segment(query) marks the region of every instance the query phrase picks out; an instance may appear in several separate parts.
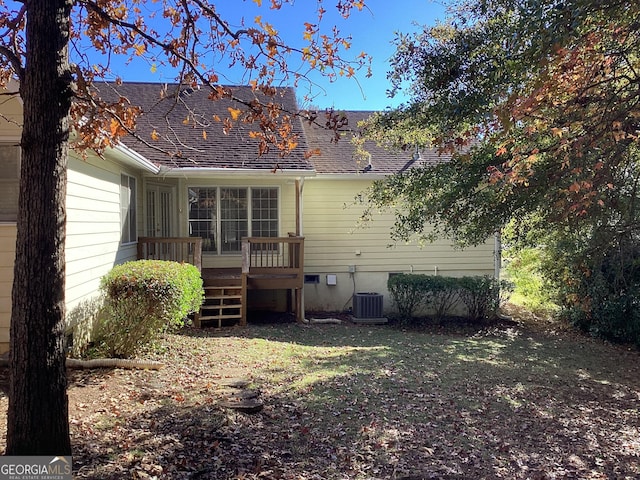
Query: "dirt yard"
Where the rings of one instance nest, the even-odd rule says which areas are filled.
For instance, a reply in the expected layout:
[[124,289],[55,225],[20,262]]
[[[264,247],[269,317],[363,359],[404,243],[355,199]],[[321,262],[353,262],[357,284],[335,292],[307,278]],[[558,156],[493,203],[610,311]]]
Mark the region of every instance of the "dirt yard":
[[[112,369],[70,370],[70,414],[75,478],[112,479],[499,479],[640,479],[640,383],[638,351],[580,337],[564,329],[532,329],[530,321],[481,329],[415,329],[407,331],[391,326],[265,324],[219,332],[188,329],[166,338],[162,351],[147,356],[166,365],[160,371]],[[5,392],[0,397],[0,442],[4,443],[7,400]],[[236,398],[254,405],[258,413],[243,413],[227,407]],[[1,371],[0,386],[6,393],[6,369]]]

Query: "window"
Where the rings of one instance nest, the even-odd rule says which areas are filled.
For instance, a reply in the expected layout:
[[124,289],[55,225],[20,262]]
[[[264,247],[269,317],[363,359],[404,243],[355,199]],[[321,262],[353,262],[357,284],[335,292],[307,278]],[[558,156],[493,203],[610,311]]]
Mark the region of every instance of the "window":
[[278,191],[274,188],[252,188],[252,236],[259,237],[273,237],[278,236]]
[[220,188],[220,194],[221,250],[224,253],[241,251],[241,239],[249,235],[248,220],[248,193],[247,189],[233,188]]
[[189,236],[203,238],[203,251],[223,254],[240,252],[242,237],[257,236],[273,237],[278,236],[278,188],[194,187],[190,187],[189,192]]
[[189,236],[194,237],[200,237],[204,240],[202,248],[204,252],[217,252],[216,236],[217,230],[217,189],[205,188],[191,188],[188,190],[189,200]]
[[13,222],[17,221],[19,191],[20,163],[20,147],[16,145],[6,145],[0,145],[0,221],[5,222]]
[[137,241],[137,229],[136,224],[137,220],[136,197],[137,199],[136,188],[136,179],[126,174],[121,174],[120,195],[121,221],[121,243],[125,244]]

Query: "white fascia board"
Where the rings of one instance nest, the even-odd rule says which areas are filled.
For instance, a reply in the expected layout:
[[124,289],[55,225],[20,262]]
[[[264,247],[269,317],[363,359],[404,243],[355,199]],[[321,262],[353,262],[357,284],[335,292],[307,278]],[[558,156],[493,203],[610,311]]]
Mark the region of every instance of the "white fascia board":
[[[161,170],[161,168],[134,150],[119,141],[114,147],[108,147],[103,154],[110,156],[116,160],[134,167],[141,169],[147,173],[158,174]],[[70,139],[74,141],[77,136],[77,131],[72,127]],[[80,121],[81,124],[87,121],[86,117],[83,117]]]
[[117,159],[134,167],[139,168],[149,173],[156,174],[160,173],[161,168],[134,150],[121,143],[107,150],[111,154]]
[[260,170],[244,168],[240,169],[234,168],[219,168],[187,167],[185,168],[178,168],[162,169],[161,175],[165,177],[200,177],[223,176],[235,177],[236,176],[245,178],[284,177],[291,178],[312,177],[316,175],[316,171],[306,170],[285,169],[269,170]]
[[393,174],[383,174],[361,173],[335,173],[333,174],[318,174],[309,180],[312,180],[375,180],[382,180]]

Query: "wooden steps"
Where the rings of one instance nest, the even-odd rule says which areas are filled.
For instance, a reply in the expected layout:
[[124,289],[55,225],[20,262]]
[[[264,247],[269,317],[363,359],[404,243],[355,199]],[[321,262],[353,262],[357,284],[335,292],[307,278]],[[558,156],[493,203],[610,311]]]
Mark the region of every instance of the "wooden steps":
[[304,313],[302,297],[304,274],[304,238],[290,233],[288,237],[251,237],[242,239],[241,262],[237,267],[202,267],[202,238],[138,237],[138,259],[151,258],[193,263],[201,272],[206,290],[206,300],[201,311],[194,315],[194,325],[198,327],[207,326],[221,327],[234,324],[246,325],[246,289],[261,290],[290,290],[288,310],[294,310],[298,321],[304,321]]
[[195,317],[195,325],[197,328],[210,326],[221,328],[225,326],[230,326],[238,324],[242,325],[246,322],[244,312],[245,306],[246,288],[243,288],[242,282],[239,284],[233,284],[238,282],[227,282],[232,284],[217,285],[208,285],[205,279],[205,300],[198,315]]

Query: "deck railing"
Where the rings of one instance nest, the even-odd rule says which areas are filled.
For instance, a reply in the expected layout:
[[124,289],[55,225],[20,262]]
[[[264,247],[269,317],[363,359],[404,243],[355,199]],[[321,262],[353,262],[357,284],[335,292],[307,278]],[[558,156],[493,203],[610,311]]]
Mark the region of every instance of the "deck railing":
[[301,276],[303,272],[304,246],[304,237],[255,237],[243,238],[242,243],[242,273],[247,274],[257,273],[266,274],[290,274]]
[[256,237],[244,238],[242,242],[242,276],[243,288],[258,289],[288,289],[291,293],[290,299],[298,321],[304,321],[304,311],[302,299],[302,295],[304,264],[304,237],[288,236],[290,237]]
[[[291,237],[256,237],[242,238],[242,273],[249,274],[253,273],[268,274],[290,274],[302,277],[304,258],[304,237],[289,236]],[[138,258],[176,261],[190,263],[202,271],[202,239],[193,237],[138,237]]]
[[202,270],[202,239],[193,237],[184,237],[180,238],[172,237],[138,237],[138,259],[147,259],[164,260],[190,263],[196,266],[200,270]]

